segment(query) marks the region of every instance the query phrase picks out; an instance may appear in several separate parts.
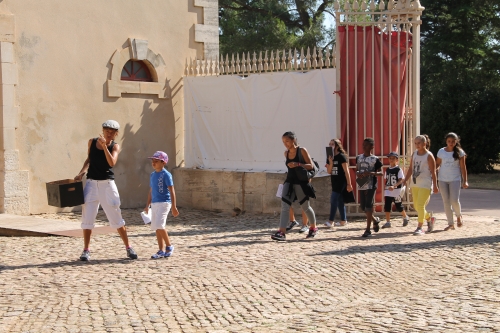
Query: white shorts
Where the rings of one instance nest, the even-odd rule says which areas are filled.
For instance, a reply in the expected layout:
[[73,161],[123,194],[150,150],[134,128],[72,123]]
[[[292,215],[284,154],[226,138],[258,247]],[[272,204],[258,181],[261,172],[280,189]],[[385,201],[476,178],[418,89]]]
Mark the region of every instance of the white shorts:
[[152,203],[151,206],[151,230],[155,231],[159,229],[165,229],[167,217],[169,212],[171,208],[171,203],[169,202],[160,202],[156,203]]
[[124,226],[125,222],[122,217],[120,207],[120,197],[114,180],[97,180],[87,179],[87,180],[84,190],[84,204],[82,207],[82,214],[81,229],[94,229],[95,220],[100,206],[101,205],[109,221],[111,227],[117,229]]

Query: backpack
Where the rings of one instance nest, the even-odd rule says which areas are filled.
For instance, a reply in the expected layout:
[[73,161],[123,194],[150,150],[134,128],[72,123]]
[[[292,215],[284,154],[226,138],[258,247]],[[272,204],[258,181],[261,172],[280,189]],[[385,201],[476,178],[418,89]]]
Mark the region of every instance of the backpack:
[[[295,168],[295,170],[297,177],[300,181],[308,181],[312,178],[317,174],[319,170],[319,166],[318,162],[311,158],[312,166],[313,164],[313,168],[312,170],[308,170],[301,166]],[[303,164],[304,163],[302,154],[301,153],[301,148],[297,146],[297,154],[299,154],[299,163]]]

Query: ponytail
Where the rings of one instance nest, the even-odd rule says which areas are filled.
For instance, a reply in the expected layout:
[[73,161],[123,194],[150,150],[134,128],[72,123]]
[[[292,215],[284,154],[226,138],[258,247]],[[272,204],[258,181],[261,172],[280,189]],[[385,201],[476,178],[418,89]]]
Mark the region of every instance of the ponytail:
[[431,145],[431,141],[428,135],[426,134],[422,134],[422,136],[424,136],[426,140],[426,149],[429,150]]

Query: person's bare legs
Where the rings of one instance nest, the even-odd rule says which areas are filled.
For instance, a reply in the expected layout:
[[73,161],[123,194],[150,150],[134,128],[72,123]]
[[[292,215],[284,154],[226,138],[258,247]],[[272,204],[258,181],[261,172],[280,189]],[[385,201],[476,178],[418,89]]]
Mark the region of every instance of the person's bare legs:
[[369,211],[365,211],[366,216],[367,220],[367,225],[366,230],[370,230],[371,228],[371,223],[374,218],[373,217],[373,211],[371,210]]
[[308,220],[307,216],[303,210],[302,211],[302,224],[303,226],[307,226],[308,224]]
[[127,249],[128,248],[130,247],[128,238],[127,233],[125,226],[123,226],[119,228],[118,227],[117,231],[119,234],[123,242]]
[[157,231],[156,229],[156,236],[158,244],[159,250],[163,251],[163,243],[164,241],[163,236],[160,231],[162,229],[158,229]]
[[290,207],[289,218],[290,221],[295,221],[294,211],[292,207]]
[[158,242],[159,248],[161,250],[163,250],[164,246],[164,243],[167,247],[171,246],[171,243],[169,238],[168,233],[166,229],[158,229],[157,231],[156,229],[156,234]]
[[90,242],[92,231],[92,229],[83,229],[84,245],[84,249],[89,249]]

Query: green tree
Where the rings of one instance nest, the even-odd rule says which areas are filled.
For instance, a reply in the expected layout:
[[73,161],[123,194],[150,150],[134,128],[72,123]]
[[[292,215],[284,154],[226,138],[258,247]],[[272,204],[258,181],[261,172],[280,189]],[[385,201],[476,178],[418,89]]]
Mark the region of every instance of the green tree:
[[461,136],[464,149],[468,154],[467,164],[470,172],[484,172],[492,169],[494,164],[499,162],[500,150],[500,0],[423,0],[422,5],[426,8],[422,17],[421,76],[421,129],[434,140],[432,149],[435,153],[444,143],[444,135],[452,130]]
[[331,45],[333,41],[333,31],[327,29],[323,26],[324,16],[332,13],[333,0],[219,0],[220,49],[222,54],[226,54],[275,49],[283,49],[320,46]]

